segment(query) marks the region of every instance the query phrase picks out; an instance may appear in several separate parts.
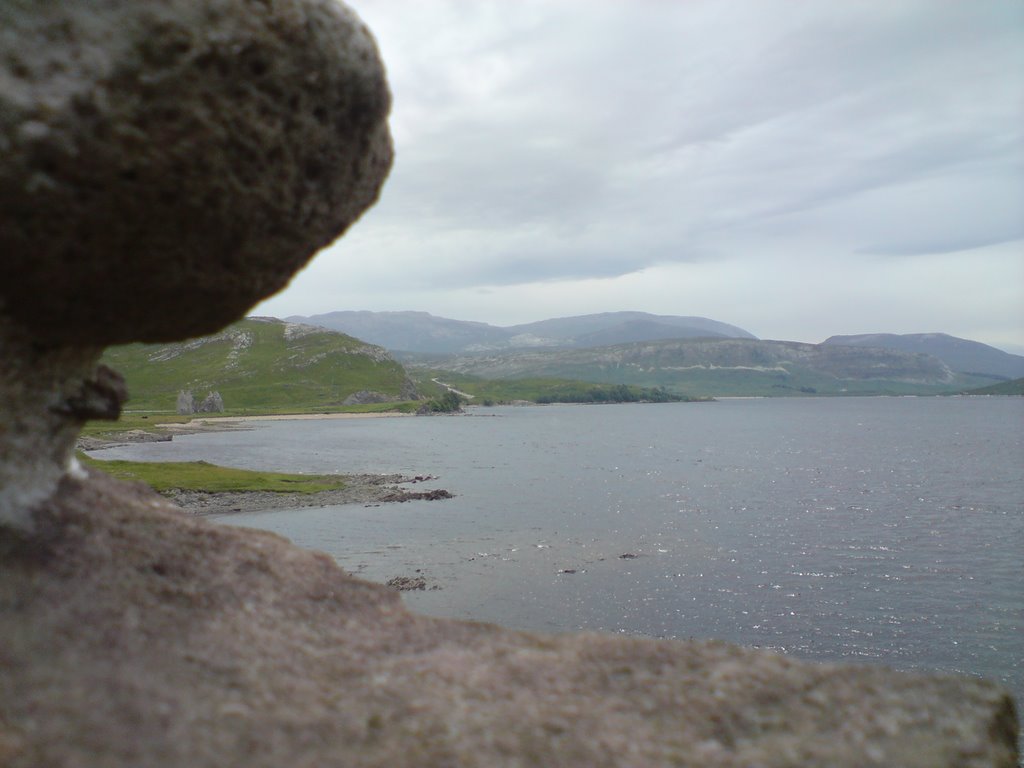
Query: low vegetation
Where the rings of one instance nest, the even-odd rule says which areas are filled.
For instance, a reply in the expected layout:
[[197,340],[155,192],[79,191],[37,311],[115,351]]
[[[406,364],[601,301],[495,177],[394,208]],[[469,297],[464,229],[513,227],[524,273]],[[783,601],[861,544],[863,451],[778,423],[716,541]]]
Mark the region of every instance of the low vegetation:
[[640,402],[675,402],[702,398],[692,398],[671,392],[661,387],[644,387],[632,385],[604,385],[569,379],[547,378],[491,379],[443,370],[423,368],[414,368],[409,371],[422,392],[438,391],[439,396],[445,388],[435,382],[442,381],[448,386],[472,396],[470,403],[485,406],[518,402],[551,403],[617,403]]
[[231,492],[256,491],[304,494],[343,489],[345,485],[345,478],[328,475],[299,475],[280,473],[259,472],[219,466],[202,461],[188,462],[158,462],[100,461],[79,453],[79,460],[85,465],[97,468],[121,480],[144,482],[158,492],[176,490],[214,492]]
[[420,406],[419,411],[422,413],[455,413],[462,410],[463,400],[460,396],[451,390],[447,390],[436,398],[430,400]]
[[963,394],[976,395],[1014,395],[1019,396],[1024,395],[1024,378],[1020,378],[1009,381],[1006,381],[981,388],[969,390]]
[[569,388],[559,389],[549,394],[541,395],[536,402],[541,403],[623,403],[646,402],[679,402],[689,399],[682,396],[672,394],[662,387],[654,388],[647,388],[623,385],[596,386],[580,384]]

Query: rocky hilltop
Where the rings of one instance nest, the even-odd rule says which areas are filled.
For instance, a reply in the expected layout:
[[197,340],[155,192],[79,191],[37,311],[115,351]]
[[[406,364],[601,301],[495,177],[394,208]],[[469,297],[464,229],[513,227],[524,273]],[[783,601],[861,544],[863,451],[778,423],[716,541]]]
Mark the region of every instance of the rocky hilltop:
[[532,348],[582,348],[637,341],[672,338],[755,338],[752,334],[740,328],[707,318],[660,315],[638,312],[613,312],[552,319],[526,324],[503,327],[439,317],[423,312],[393,312],[339,311],[319,315],[289,317],[288,320],[318,325],[347,333],[393,350],[424,355],[467,353]]

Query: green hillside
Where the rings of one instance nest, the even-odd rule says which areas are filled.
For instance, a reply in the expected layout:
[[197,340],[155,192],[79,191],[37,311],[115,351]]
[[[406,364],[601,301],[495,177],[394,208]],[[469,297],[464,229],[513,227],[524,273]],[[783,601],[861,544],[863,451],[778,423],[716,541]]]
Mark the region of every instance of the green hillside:
[[489,379],[448,371],[424,369],[410,369],[410,375],[414,376],[421,392],[429,392],[438,387],[440,382],[470,397],[468,402],[479,405],[506,404],[521,401],[540,403],[666,402],[688,401],[689,397],[668,392],[663,389],[613,384],[598,384],[586,381],[545,378],[517,379]]
[[513,380],[559,379],[653,388],[663,387],[672,393],[694,397],[863,394],[937,394],[954,392],[986,382],[984,378],[955,373],[934,356],[892,350],[743,339],[681,339],[627,344],[587,349],[544,349],[460,356],[430,363],[432,367],[482,379]]
[[968,390],[965,394],[974,395],[1013,395],[1017,396],[1024,395],[1024,378],[1020,378],[1009,381],[1003,382],[980,388]]
[[406,401],[416,398],[415,388],[403,369],[385,350],[334,331],[267,318],[248,318],[214,335],[177,343],[151,345],[135,344],[110,348],[102,361],[124,375],[131,395],[126,409],[174,412],[179,391],[190,390],[198,403],[212,390],[220,393],[228,414],[289,413],[340,410],[348,397],[361,392],[374,392],[379,400]]

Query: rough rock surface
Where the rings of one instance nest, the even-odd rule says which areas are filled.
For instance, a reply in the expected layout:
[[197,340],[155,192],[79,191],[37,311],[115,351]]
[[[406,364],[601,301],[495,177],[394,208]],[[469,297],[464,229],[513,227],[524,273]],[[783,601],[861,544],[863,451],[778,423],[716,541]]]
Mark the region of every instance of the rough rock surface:
[[176,412],[180,415],[190,415],[195,413],[195,402],[193,393],[190,391],[183,390],[178,393],[176,401]]
[[280,288],[319,249],[337,238],[376,198],[393,156],[385,119],[391,100],[373,39],[353,13],[333,0],[9,0],[0,4],[0,276],[0,308],[48,344],[82,343],[102,346],[120,342],[174,340],[216,331]]
[[215,391],[211,391],[196,408],[196,413],[223,413],[225,410],[223,399],[219,392]]
[[73,466],[72,451],[78,427],[88,418],[116,418],[125,395],[112,373],[95,367],[103,347],[116,342],[170,340],[215,331],[282,286],[320,248],[338,237],[376,198],[393,158],[386,120],[390,99],[383,68],[370,34],[349,9],[330,0],[6,0],[0,3],[0,524],[25,526],[27,506],[52,492],[58,478]]
[[57,498],[38,510],[39,524],[33,536],[0,532],[0,764],[10,768],[46,766],[417,766],[849,766],[1013,766],[1015,722],[1009,697],[992,683],[962,678],[897,674],[884,669],[805,664],[778,655],[714,642],[681,643],[602,635],[536,636],[491,626],[419,617],[404,610],[397,591],[350,578],[325,555],[304,551],[271,534],[221,527],[187,516],[150,491],[95,475],[86,481],[66,479]]

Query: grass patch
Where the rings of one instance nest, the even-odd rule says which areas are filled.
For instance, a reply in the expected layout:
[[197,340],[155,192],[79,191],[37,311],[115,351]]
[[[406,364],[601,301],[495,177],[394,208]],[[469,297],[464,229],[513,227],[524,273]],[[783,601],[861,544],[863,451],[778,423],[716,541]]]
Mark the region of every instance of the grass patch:
[[80,431],[83,436],[100,438],[107,437],[113,437],[121,433],[133,430],[142,430],[147,432],[158,433],[165,432],[156,425],[170,423],[186,423],[194,417],[178,415],[172,412],[139,414],[128,411],[122,412],[117,421],[100,420],[87,422]]
[[104,461],[94,459],[79,453],[79,461],[88,466],[96,468],[122,480],[144,482],[158,492],[173,490],[212,492],[233,492],[256,491],[305,494],[343,489],[346,485],[343,477],[329,475],[298,475],[283,473],[260,472],[219,466],[202,461],[188,462],[135,462],[118,460]]

